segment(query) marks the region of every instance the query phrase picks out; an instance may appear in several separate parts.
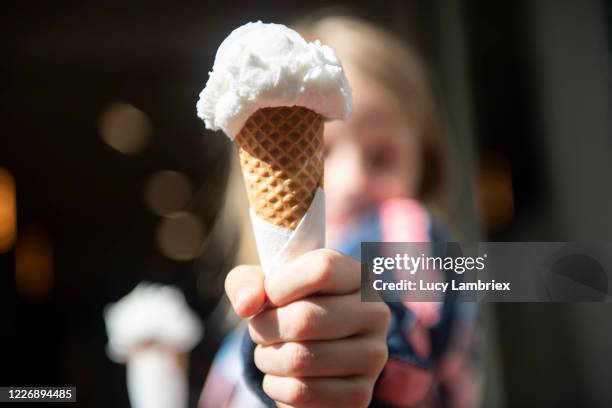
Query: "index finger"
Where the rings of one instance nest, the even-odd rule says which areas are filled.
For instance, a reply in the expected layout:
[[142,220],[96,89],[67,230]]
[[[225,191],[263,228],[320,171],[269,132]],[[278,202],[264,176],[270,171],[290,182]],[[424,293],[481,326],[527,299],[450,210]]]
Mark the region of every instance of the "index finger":
[[264,281],[267,297],[274,306],[283,306],[295,300],[316,294],[331,295],[350,294],[360,289],[360,263],[351,258],[336,251],[328,249],[318,249],[304,254],[285,264],[274,268]]

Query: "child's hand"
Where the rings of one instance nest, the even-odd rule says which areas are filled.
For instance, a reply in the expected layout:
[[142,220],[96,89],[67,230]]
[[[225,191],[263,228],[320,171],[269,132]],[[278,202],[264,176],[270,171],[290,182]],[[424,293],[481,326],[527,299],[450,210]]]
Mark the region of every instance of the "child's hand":
[[[264,280],[261,268],[253,266],[240,266],[231,271],[226,280],[226,291],[235,310],[242,317],[252,316],[249,325],[250,336],[257,345],[254,358],[256,366],[264,373],[263,390],[280,406],[310,407],[339,406],[366,407],[370,402],[375,381],[387,360],[386,336],[390,320],[390,311],[383,302],[360,302],[360,264],[352,259],[332,250],[323,249],[310,252],[275,270]],[[267,298],[270,305],[261,310]]]

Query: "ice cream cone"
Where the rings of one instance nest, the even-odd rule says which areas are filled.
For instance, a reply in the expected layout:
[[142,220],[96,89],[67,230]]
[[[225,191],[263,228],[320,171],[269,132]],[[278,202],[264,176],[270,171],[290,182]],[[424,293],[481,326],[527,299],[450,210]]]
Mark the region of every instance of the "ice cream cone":
[[323,179],[323,133],[324,121],[343,120],[349,116],[351,108],[351,91],[342,66],[332,49],[318,42],[307,42],[297,32],[283,25],[255,22],[246,24],[232,31],[219,47],[206,86],[200,94],[196,111],[209,130],[221,130],[237,144],[241,167],[248,193],[251,221],[262,269],[266,275],[271,274],[275,266],[288,262],[304,253],[325,246],[325,195],[322,189]]
[[287,107],[261,108],[251,115],[235,139],[240,157],[240,161],[252,212],[271,224],[294,230],[311,205],[318,187],[323,187],[323,131],[324,117],[309,109],[299,106]]

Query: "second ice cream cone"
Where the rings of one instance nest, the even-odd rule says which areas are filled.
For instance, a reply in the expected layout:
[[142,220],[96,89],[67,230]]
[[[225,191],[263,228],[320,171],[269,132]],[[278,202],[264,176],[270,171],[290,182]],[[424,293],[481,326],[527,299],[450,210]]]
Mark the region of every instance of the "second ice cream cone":
[[299,106],[287,107],[261,108],[251,115],[235,139],[240,157],[240,162],[252,211],[262,219],[277,226],[294,230],[308,210],[318,188],[323,186],[323,139],[324,117],[309,109]]

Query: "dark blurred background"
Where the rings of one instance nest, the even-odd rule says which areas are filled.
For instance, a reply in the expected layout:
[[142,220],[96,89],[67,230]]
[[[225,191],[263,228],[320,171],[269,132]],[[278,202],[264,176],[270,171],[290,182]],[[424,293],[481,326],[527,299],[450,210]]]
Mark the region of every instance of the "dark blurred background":
[[[227,178],[229,144],[224,137],[207,132],[195,114],[195,102],[206,81],[218,45],[232,28],[256,19],[285,23],[330,3],[321,1],[235,1],[224,3],[201,1],[171,5],[167,2],[71,1],[12,2],[1,5],[0,135],[0,385],[77,385],[80,405],[89,407],[128,406],[124,368],[105,356],[106,337],[102,315],[103,306],[122,297],[142,279],[178,285],[205,322],[207,333],[191,358],[192,402],[196,399],[223,332],[218,304],[225,272],[233,265],[238,231],[214,232]],[[457,210],[453,215],[465,239],[499,241],[612,241],[612,158],[611,87],[612,1],[528,1],[381,0],[345,3],[352,12],[388,27],[414,44],[428,61],[443,107],[455,153]],[[501,304],[484,307],[481,358],[485,367],[485,407],[612,407],[612,304]]]

